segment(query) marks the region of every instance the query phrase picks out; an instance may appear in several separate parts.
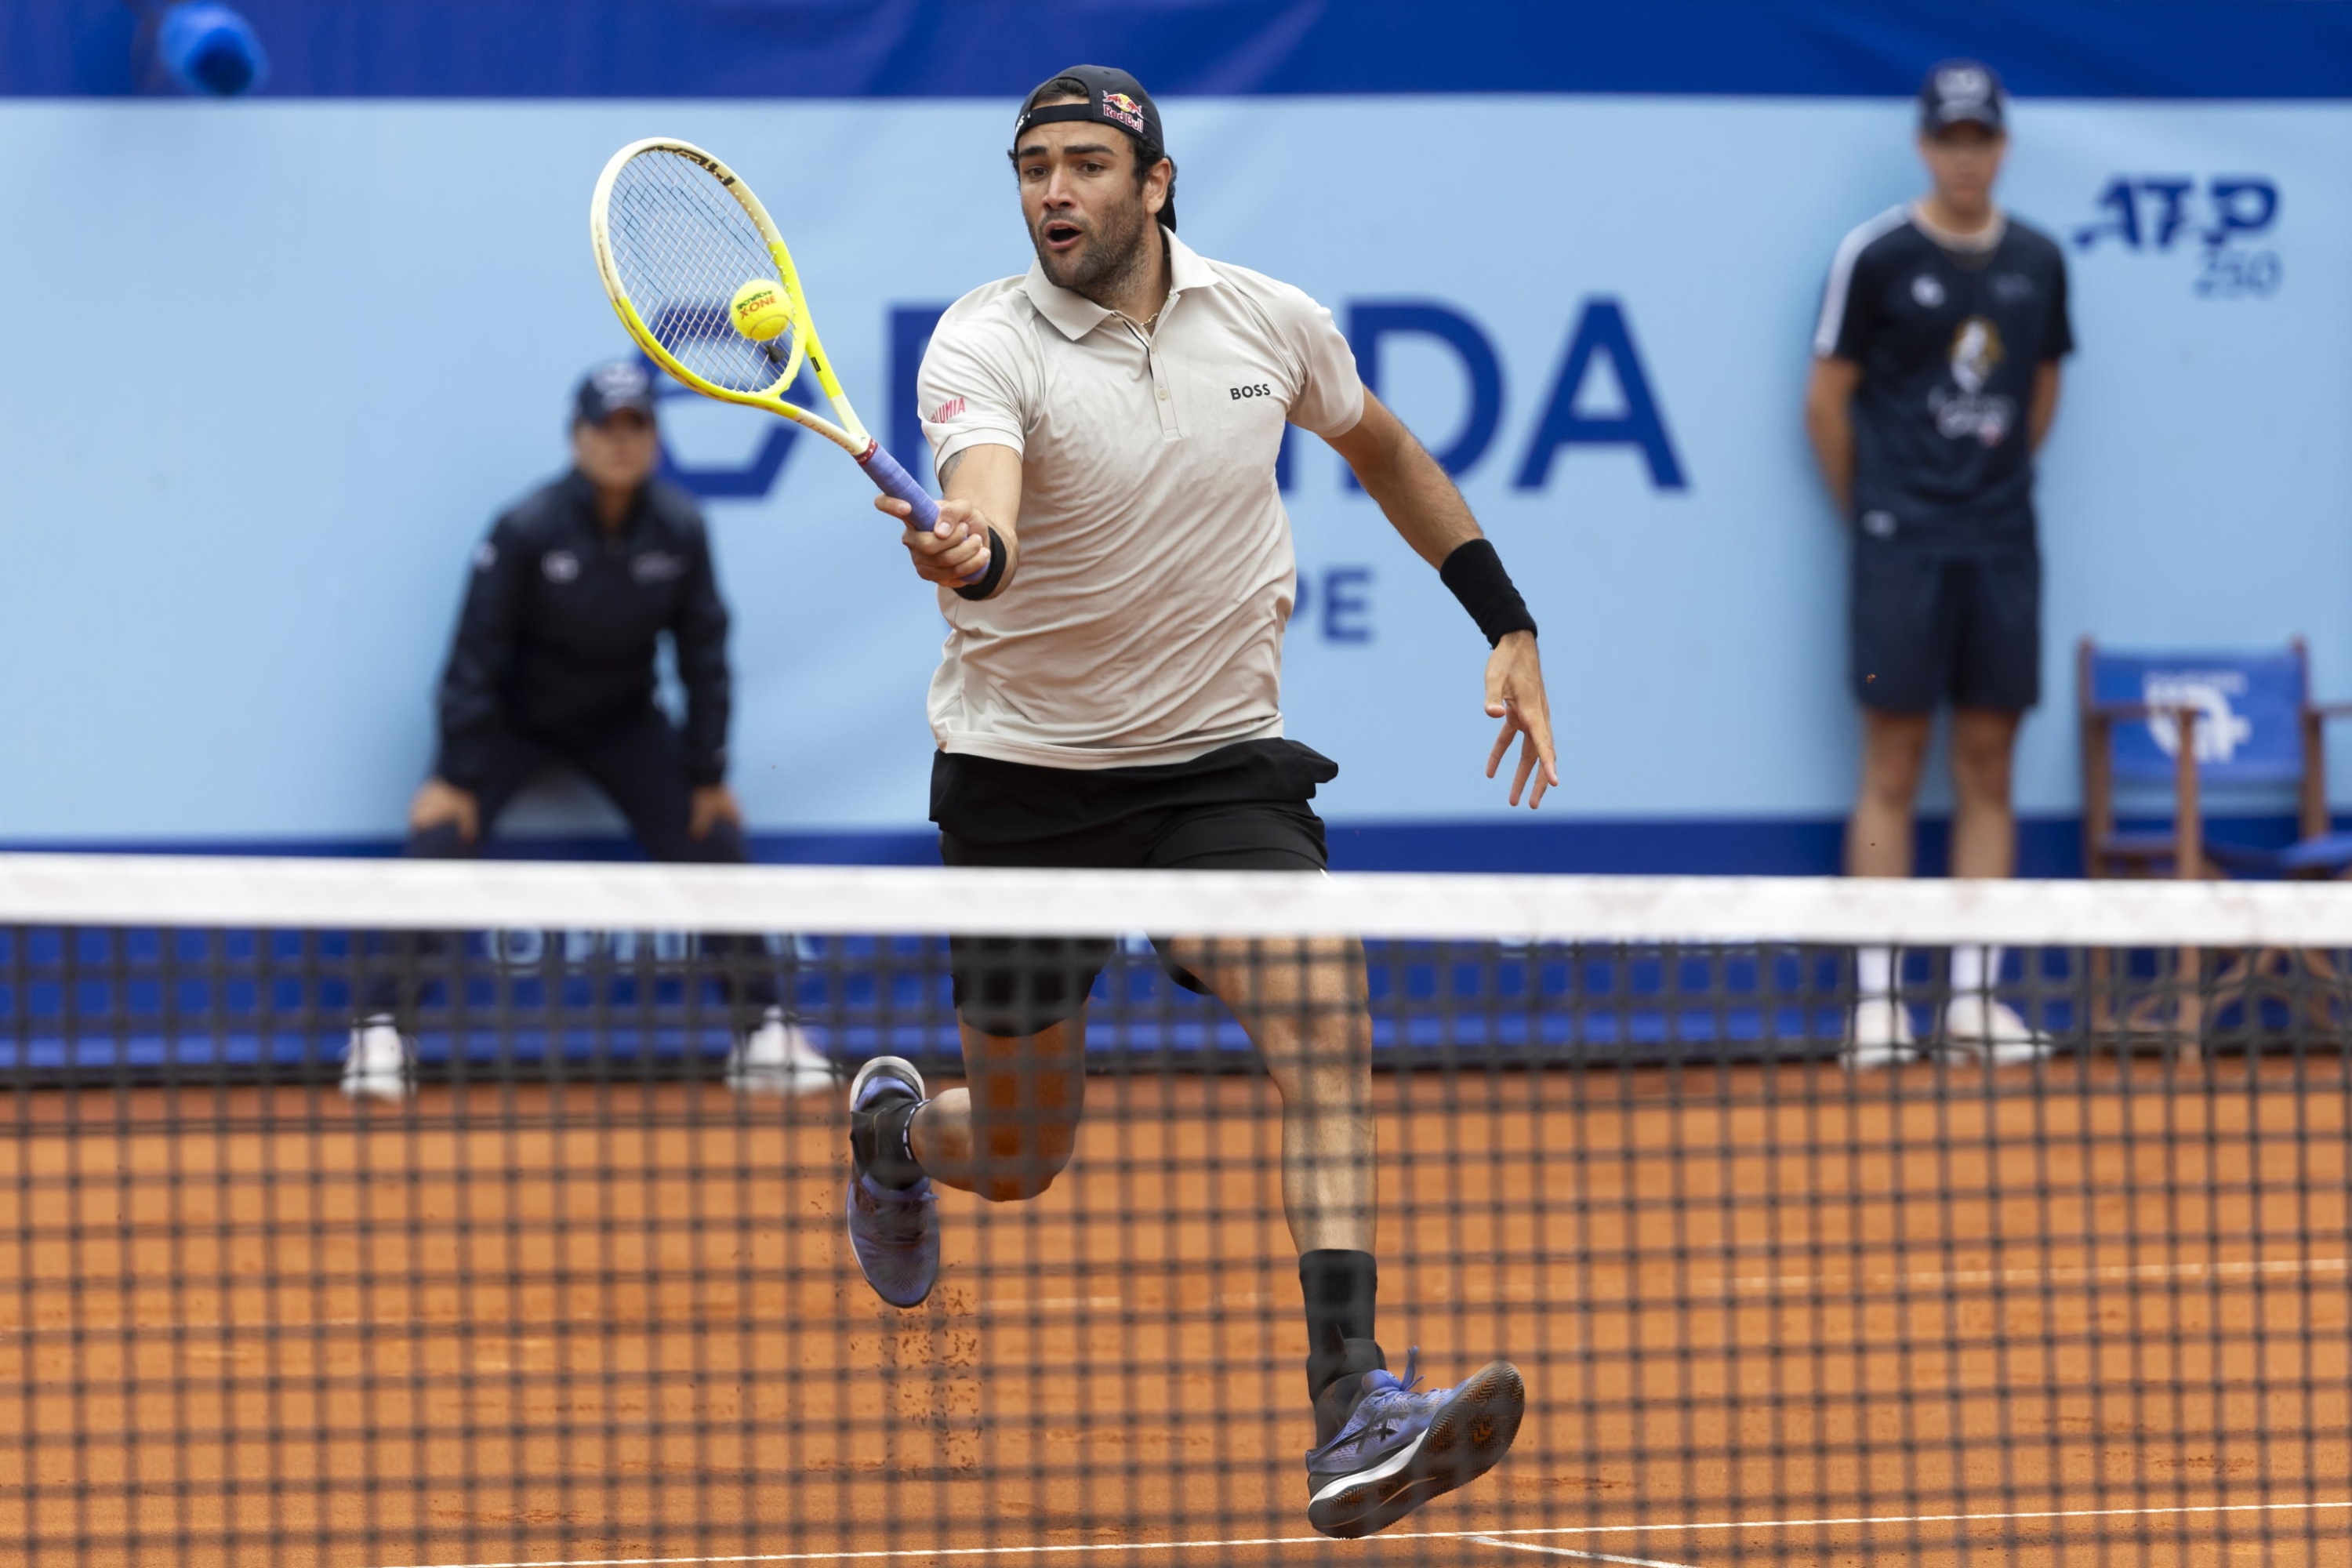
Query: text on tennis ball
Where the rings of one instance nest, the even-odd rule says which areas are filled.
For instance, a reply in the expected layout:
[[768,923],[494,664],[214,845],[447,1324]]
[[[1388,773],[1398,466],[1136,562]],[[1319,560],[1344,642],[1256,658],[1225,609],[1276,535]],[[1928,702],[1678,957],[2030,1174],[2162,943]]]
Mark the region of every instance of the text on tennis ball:
[[767,342],[782,334],[790,326],[790,314],[782,285],[774,279],[756,279],[740,285],[730,300],[730,319],[737,331],[755,342]]

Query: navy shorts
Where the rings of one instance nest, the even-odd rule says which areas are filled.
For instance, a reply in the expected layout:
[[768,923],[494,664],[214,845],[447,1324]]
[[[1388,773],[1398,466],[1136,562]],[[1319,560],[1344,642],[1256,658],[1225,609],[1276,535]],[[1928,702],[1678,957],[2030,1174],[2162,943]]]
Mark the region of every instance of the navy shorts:
[[[1076,772],[942,752],[935,761],[932,805],[947,865],[1011,868],[1321,870],[1328,862],[1323,824],[1307,804],[1317,784],[1336,776],[1336,765],[1297,742],[1241,742],[1184,763],[1158,767]],[[1028,1036],[1078,1013],[1115,943],[1105,936],[950,938],[955,1005],[961,1019],[984,1034],[1011,1037]],[[1167,960],[1165,944],[1155,939],[1171,976],[1188,990],[1205,992],[1198,979]]]
[[1956,543],[1884,540],[1857,532],[1853,541],[1850,611],[1851,677],[1855,696],[1867,708],[1892,712],[1926,713],[1944,705],[2016,712],[2032,708],[2039,701],[2041,664],[2041,561],[2033,540]]

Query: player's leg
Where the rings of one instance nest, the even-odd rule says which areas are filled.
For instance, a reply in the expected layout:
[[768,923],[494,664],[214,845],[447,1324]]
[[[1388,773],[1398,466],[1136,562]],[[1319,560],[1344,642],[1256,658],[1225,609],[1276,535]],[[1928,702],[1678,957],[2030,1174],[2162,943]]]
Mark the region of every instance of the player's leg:
[[1084,1002],[1113,944],[1099,939],[957,939],[951,941],[951,969],[966,1084],[931,1098],[915,1065],[897,1057],[877,1057],[861,1068],[851,1087],[851,1177],[846,1196],[849,1235],[862,1271],[884,1300],[903,1308],[919,1304],[936,1280],[940,1247],[932,1179],[992,1201],[1020,1201],[1045,1192],[1071,1157],[1085,1099]]
[[[1351,1538],[1380,1531],[1426,1501],[1482,1475],[1507,1453],[1524,1413],[1524,1386],[1516,1367],[1496,1360],[1453,1388],[1416,1389],[1412,1358],[1402,1379],[1390,1373],[1375,1336],[1376,1135],[1371,1111],[1370,1032],[1364,957],[1357,941],[1337,938],[1241,942],[1175,938],[1160,944],[1181,982],[1208,990],[1227,1005],[1255,1043],[1284,1103],[1283,1184],[1287,1220],[1297,1247],[1308,1332],[1307,1392],[1315,1415],[1317,1447],[1308,1455],[1309,1521],[1325,1533]],[[1285,802],[1187,812],[1155,846],[1152,864],[1174,868],[1322,869],[1322,826],[1305,805]]]
[[[993,1201],[1015,1201],[1043,1194],[1072,1156],[1085,1095],[1085,1005],[1092,984],[1114,946],[1107,938],[950,938],[951,986],[966,1072],[966,1085],[931,1098],[916,1066],[898,1057],[879,1057],[863,1066],[851,1085],[851,1176],[846,1195],[848,1230],[863,1274],[886,1300],[906,1308],[922,1301],[937,1278],[939,1241],[932,1178]],[[1135,864],[1140,848],[1118,829],[1003,843],[971,841],[943,831],[940,847],[946,864],[1025,867]]]
[[[430,968],[456,947],[454,933],[402,931],[363,942],[366,970],[340,1080],[341,1091],[355,1098],[404,1099],[411,1092],[414,1077],[414,1013],[419,989]],[[485,767],[475,790],[477,837],[467,839],[453,818],[412,825],[404,851],[409,858],[456,859],[478,856],[498,818],[523,785],[551,761],[545,750],[527,738],[506,731],[493,738],[483,750]]]
[[1951,840],[1951,875],[1962,878],[2006,878],[2015,874],[2016,826],[2011,789],[2014,750],[2022,714],[2013,710],[1962,707],[1954,710],[1951,735],[1951,763],[1955,797],[1955,813]]
[[[1860,777],[1845,838],[1844,868],[1850,877],[1907,877],[1913,873],[1916,796],[1931,738],[1934,712],[1947,687],[1955,624],[1942,552],[1857,533],[1853,542],[1849,610],[1851,683],[1864,719]],[[1843,1058],[1849,1068],[1882,1067],[1916,1058],[1916,1040],[1907,1012],[1895,993],[1899,953],[1890,947],[1864,946],[1856,952],[1856,997]]]
[[927,1174],[992,1202],[1022,1201],[1045,1192],[1070,1160],[1085,1101],[1085,1002],[1095,978],[1113,948],[1108,939],[954,939],[952,966],[966,1085],[930,1099],[909,1122],[910,1149]]
[[[742,834],[732,823],[719,822],[699,839],[690,832],[692,794],[682,738],[667,715],[650,705],[591,734],[567,740],[563,754],[612,800],[651,860],[682,864],[746,864],[751,858]],[[733,1016],[729,1021],[735,1039],[724,1071],[729,1086],[746,1092],[787,1093],[829,1089],[835,1081],[830,1061],[815,1050],[786,1012],[775,969],[760,937],[707,933],[698,938],[699,952],[718,971]]]
[[[1953,678],[1954,715],[1950,752],[1956,803],[1950,867],[1955,877],[2005,878],[2015,873],[2016,830],[2011,785],[2016,739],[2023,713],[2038,700],[2040,681],[2040,562],[2031,540],[1988,547],[1967,561],[1961,597],[1962,619]],[[1994,996],[2001,960],[1999,948],[1964,943],[1952,948],[1943,1038],[1949,1047],[1995,1064],[2028,1061],[2047,1054],[2049,1043],[2013,1008]]]

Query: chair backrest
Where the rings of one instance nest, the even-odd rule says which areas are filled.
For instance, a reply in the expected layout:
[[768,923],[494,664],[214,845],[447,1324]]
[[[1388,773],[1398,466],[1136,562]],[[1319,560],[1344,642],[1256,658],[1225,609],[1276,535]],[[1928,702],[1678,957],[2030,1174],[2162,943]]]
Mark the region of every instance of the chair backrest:
[[[2084,695],[2089,703],[2190,707],[2198,710],[2194,731],[2200,779],[2217,784],[2284,785],[2300,783],[2305,766],[2301,719],[2308,688],[2305,654],[2299,644],[2281,649],[2172,653],[2125,652],[2094,647],[2085,650]],[[2175,776],[2179,725],[2169,715],[2117,721],[2111,727],[2111,767],[2116,783],[2169,784]]]

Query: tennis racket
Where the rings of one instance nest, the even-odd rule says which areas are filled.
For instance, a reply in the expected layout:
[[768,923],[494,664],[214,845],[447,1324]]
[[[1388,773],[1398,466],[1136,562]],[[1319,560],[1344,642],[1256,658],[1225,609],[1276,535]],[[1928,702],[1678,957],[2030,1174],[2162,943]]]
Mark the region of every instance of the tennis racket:
[[[765,409],[811,430],[849,452],[880,490],[912,506],[912,526],[928,530],[937,521],[938,505],[907,470],[862,426],[823,349],[786,244],[764,207],[741,179],[716,157],[687,142],[651,137],[623,148],[607,163],[594,188],[591,212],[592,242],[603,285],[625,330],[648,356],[686,386],[714,399]],[[732,302],[747,284],[771,282],[782,299],[783,325],[772,337],[754,338],[738,327]],[[828,420],[786,397],[804,366],[814,374],[834,416]]]

